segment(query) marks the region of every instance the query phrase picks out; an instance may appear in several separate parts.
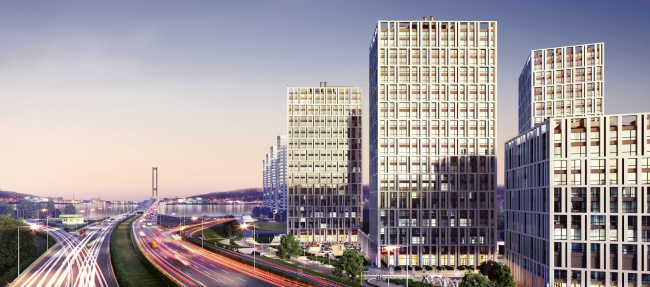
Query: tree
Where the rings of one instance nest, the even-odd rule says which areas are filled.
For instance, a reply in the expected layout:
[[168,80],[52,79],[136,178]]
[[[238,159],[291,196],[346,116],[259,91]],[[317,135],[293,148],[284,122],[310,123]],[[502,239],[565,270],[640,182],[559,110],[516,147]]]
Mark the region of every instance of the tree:
[[51,200],[47,202],[47,207],[46,207],[48,211],[48,215],[52,217],[55,217],[56,208],[54,202]]
[[261,211],[260,207],[255,207],[252,211],[252,216],[256,217],[260,217]]
[[[20,220],[13,219],[10,215],[0,215],[0,269],[3,269],[13,267],[17,265],[18,252],[18,232],[20,233],[20,258],[21,262],[25,262],[29,259],[35,257],[37,249],[36,243],[32,231],[26,228],[26,225]],[[20,231],[18,231],[18,224],[21,226]]]
[[41,205],[37,204],[36,205],[33,201],[26,199],[22,199],[17,205],[17,212],[20,212],[19,213],[18,217],[29,218],[36,218]]
[[299,242],[292,233],[288,233],[281,237],[280,244],[277,248],[276,254],[280,259],[285,260],[289,260],[293,257],[296,257],[300,255],[301,251]]
[[487,260],[489,261],[485,261],[478,266],[478,268],[481,274],[485,276],[488,276],[492,268],[496,267],[498,264],[498,263],[492,260]]
[[14,209],[10,209],[8,202],[0,201],[0,215],[9,214],[11,214],[13,210]]
[[459,282],[458,287],[490,287],[490,284],[487,278],[480,274],[475,274],[471,271],[467,271],[467,272],[460,283]]
[[495,282],[495,287],[516,287],[516,282],[515,284],[514,278],[511,273],[511,269],[506,265],[502,264],[498,264],[497,266],[493,267],[489,273],[488,277],[491,281]]
[[63,214],[75,214],[77,213],[76,208],[73,204],[68,204],[64,206]]
[[342,277],[344,271],[350,277],[350,281],[360,282],[363,268],[364,257],[356,251],[347,249],[349,250],[345,250],[342,256],[338,261],[338,263],[332,271],[332,273],[335,277],[340,278]]

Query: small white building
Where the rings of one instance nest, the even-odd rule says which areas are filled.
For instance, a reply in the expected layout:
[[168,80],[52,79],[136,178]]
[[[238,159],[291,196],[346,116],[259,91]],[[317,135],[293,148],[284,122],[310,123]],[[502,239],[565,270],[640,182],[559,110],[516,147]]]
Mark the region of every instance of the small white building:
[[243,216],[242,214],[242,219],[241,219],[243,223],[252,222],[254,222],[253,218],[249,215],[245,214]]
[[62,224],[65,225],[72,225],[83,224],[84,222],[84,215],[82,214],[70,214],[68,215],[62,215],[58,216],[62,219]]

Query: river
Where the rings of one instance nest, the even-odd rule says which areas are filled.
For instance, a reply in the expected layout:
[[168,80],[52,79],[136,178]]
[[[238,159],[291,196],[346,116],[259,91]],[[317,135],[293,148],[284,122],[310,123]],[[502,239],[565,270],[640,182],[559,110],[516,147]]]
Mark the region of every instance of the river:
[[243,214],[251,214],[254,208],[260,206],[259,204],[225,205],[196,205],[174,204],[170,204],[160,203],[158,213],[160,214],[174,216],[201,216],[205,215],[210,216],[224,216],[229,215],[240,216]]

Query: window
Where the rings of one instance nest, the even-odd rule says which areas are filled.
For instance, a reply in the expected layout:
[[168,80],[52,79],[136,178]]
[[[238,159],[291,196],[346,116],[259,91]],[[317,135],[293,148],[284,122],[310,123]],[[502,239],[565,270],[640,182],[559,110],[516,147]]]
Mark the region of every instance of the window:
[[578,157],[582,157],[586,156],[586,146],[572,146],[571,149],[571,156]]
[[634,187],[623,187],[623,197],[636,197],[636,188]]
[[603,241],[605,240],[605,229],[591,229],[590,239],[592,240]]
[[586,248],[584,243],[572,243],[571,246],[571,252],[582,253],[584,253]]
[[591,225],[605,225],[605,216],[596,216],[592,215],[591,218]]
[[555,228],[554,231],[554,239],[559,240],[566,240],[567,235],[566,232],[566,228]]
[[635,213],[637,212],[636,203],[637,202],[624,201],[622,204],[623,213]]

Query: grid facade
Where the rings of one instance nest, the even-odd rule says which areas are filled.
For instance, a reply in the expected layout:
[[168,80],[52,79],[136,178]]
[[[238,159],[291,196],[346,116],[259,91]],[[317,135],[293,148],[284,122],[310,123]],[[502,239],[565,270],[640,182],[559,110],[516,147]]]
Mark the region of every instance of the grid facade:
[[287,157],[287,181],[288,231],[294,234],[303,242],[357,242],[357,231],[362,225],[362,110],[362,89],[358,87],[287,87],[288,122]]
[[532,50],[520,75],[518,89],[519,97],[519,134],[551,117],[562,117],[600,115],[604,114],[603,99],[604,93],[604,43],[589,44]]
[[[430,21],[379,21],[369,47],[370,103],[370,232],[372,261],[393,265],[477,265],[483,261],[496,258],[496,217],[495,210],[496,188],[496,126],[497,22],[473,21]],[[388,254],[385,247],[390,245],[406,246]]]
[[550,119],[507,142],[505,146],[506,194],[506,243],[505,258],[516,279],[532,287],[546,286],[637,286],[650,283],[650,158],[650,113]]
[[265,155],[265,160],[263,160],[263,207],[269,208],[273,208],[274,204],[273,190],[272,177],[272,169],[275,161],[273,157],[274,156],[273,147],[271,147],[270,153]]
[[277,156],[275,163],[275,177],[272,179],[275,180],[277,189],[275,193],[274,200],[274,211],[281,212],[285,211],[287,208],[287,135],[282,135],[277,137],[277,144],[276,148]]

